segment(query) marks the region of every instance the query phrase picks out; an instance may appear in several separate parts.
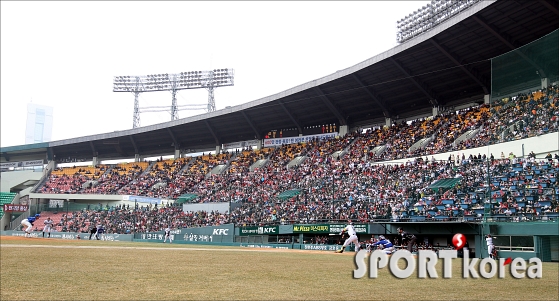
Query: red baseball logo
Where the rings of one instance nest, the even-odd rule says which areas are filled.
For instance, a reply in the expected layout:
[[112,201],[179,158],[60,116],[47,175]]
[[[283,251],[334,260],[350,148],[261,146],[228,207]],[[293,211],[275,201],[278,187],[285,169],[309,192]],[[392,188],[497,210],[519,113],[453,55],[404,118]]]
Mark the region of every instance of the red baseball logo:
[[466,243],[466,239],[465,235],[461,234],[462,233],[458,233],[453,236],[452,242],[456,249],[459,250],[464,247],[465,243]]

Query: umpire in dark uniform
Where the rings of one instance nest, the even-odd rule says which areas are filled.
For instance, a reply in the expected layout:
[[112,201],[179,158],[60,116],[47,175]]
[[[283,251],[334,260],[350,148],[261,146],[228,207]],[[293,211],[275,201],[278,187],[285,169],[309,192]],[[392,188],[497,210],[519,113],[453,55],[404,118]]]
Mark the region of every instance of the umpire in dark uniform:
[[404,231],[402,227],[400,227],[396,230],[398,230],[398,234],[402,237],[402,242],[407,241],[407,248],[410,253],[412,252],[413,245],[415,244],[417,239],[416,236],[410,233]]
[[89,240],[91,240],[92,236],[95,236],[97,231],[97,229],[94,225],[90,230],[90,233]]

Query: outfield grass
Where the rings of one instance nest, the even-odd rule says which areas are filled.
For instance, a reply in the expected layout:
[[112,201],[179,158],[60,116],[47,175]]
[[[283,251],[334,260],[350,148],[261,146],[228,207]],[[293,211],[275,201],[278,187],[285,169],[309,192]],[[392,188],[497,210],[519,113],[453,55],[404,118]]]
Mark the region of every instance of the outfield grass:
[[[332,252],[265,249],[251,249],[227,247],[215,248],[209,246],[176,244],[91,241],[75,241],[33,238],[27,239],[9,240],[2,236],[0,240],[1,266],[0,280],[1,284],[0,300],[221,300],[438,300],[559,300],[559,265],[555,263],[543,263],[543,279],[514,279],[509,275],[504,279],[461,279],[461,260],[453,261],[453,279],[396,279],[386,270],[380,270],[378,279],[353,279],[353,253],[336,254]],[[437,272],[442,276],[442,264],[437,264]]]

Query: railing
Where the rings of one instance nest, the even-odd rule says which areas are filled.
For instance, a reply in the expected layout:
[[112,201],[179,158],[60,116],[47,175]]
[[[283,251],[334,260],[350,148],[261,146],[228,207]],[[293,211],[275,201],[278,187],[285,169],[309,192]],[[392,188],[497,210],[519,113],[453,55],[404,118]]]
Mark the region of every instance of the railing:
[[[481,223],[485,218],[476,216],[456,217],[440,216],[440,218],[426,218],[426,216],[416,216],[409,218],[401,218],[397,219],[389,218],[374,219],[366,221],[361,221],[353,219],[353,222],[357,224],[380,223],[408,222],[423,223],[457,222],[462,222]],[[264,226],[283,225],[306,224],[323,224],[328,223],[345,224],[349,223],[347,219],[317,219],[311,221],[297,220],[277,221],[269,222],[247,223],[243,223],[236,226]],[[536,216],[521,218],[517,220],[518,216],[502,217],[488,217],[485,222],[531,222],[535,221],[548,222],[548,221],[555,222],[559,221],[559,213],[553,216]]]
[[532,247],[523,247],[505,246],[495,246],[495,249],[498,251],[515,251],[530,252],[534,252],[536,248]]

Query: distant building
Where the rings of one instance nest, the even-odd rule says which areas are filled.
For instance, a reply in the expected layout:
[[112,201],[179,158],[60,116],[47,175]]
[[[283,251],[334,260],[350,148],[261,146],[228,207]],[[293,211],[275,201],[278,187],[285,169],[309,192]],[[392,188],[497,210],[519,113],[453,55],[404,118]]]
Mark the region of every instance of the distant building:
[[25,136],[25,144],[30,144],[43,142],[47,142],[51,141],[52,136],[53,116],[53,109],[52,107],[29,103],[27,107],[27,116]]

